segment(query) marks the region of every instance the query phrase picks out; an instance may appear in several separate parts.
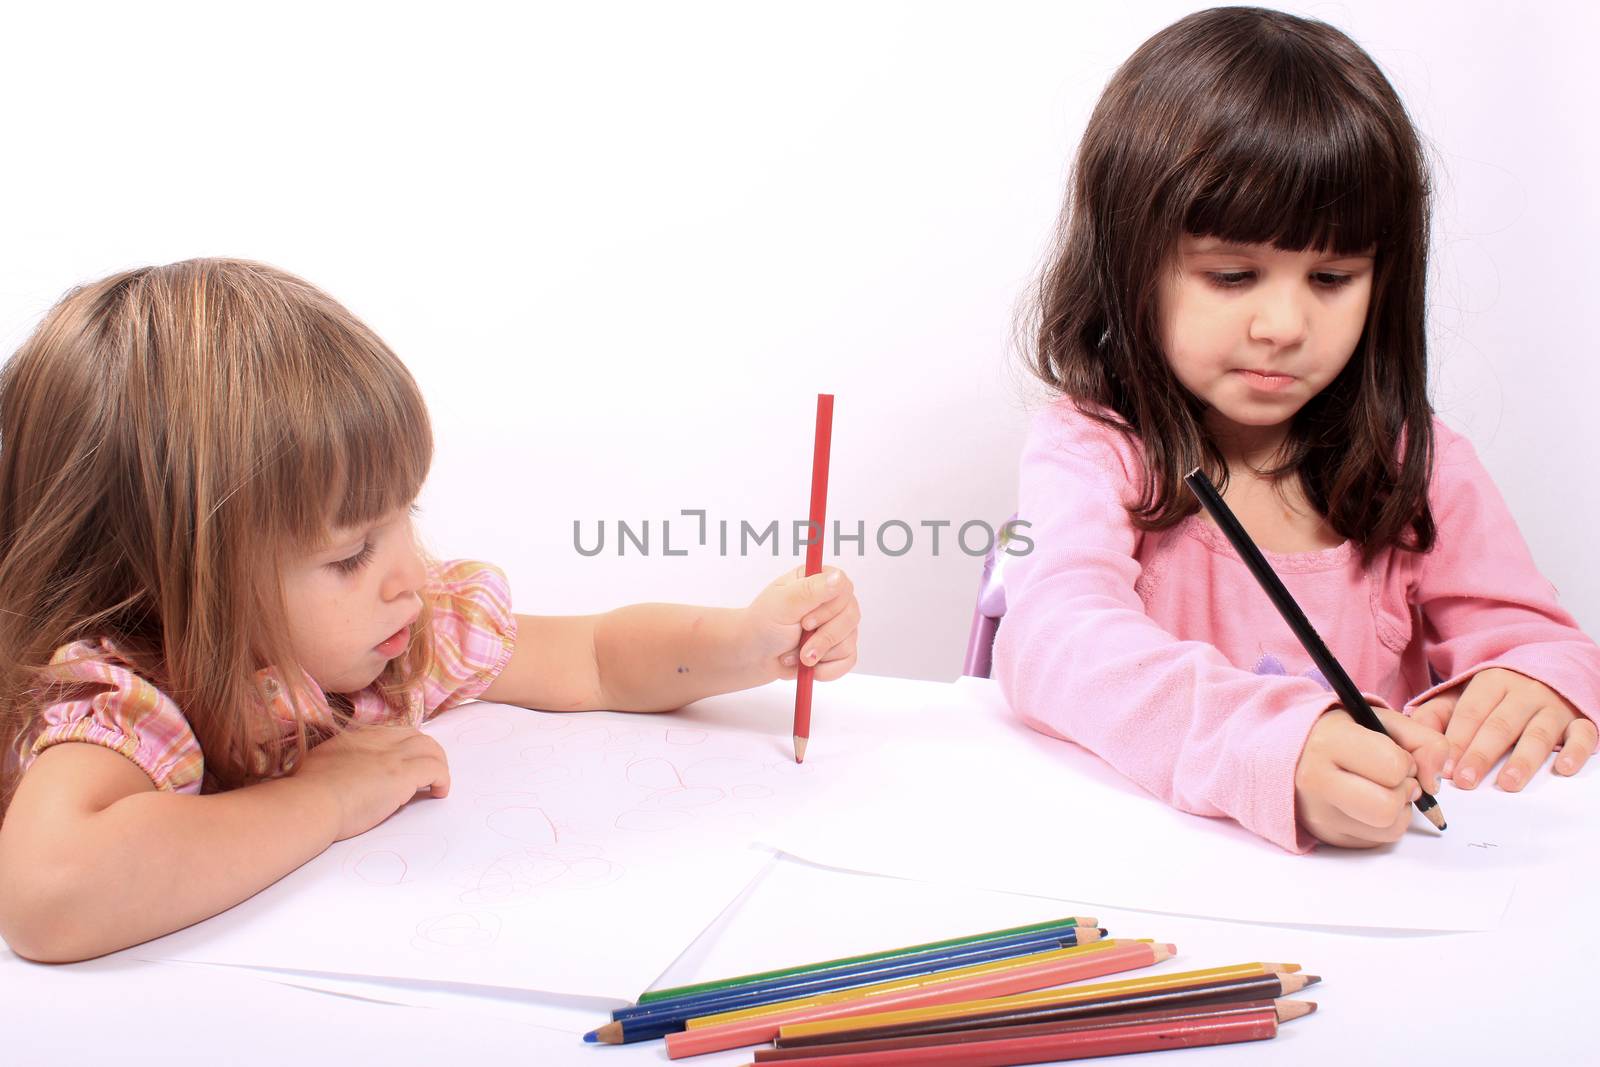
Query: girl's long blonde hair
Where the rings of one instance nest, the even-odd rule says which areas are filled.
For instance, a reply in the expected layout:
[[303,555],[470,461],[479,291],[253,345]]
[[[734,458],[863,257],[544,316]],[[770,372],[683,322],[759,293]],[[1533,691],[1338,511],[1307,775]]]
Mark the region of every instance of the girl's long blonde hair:
[[[261,774],[260,746],[277,742],[279,730],[247,710],[262,707],[256,674],[269,664],[290,682],[302,677],[289,644],[278,565],[285,555],[318,544],[331,527],[357,526],[413,500],[431,464],[432,438],[426,408],[414,380],[386,344],[342,306],[307,282],[263,264],[228,259],[198,259],[128,271],[74,290],[55,305],[0,373],[0,812],[16,787],[19,751],[41,709],[62,696],[67,683],[48,666],[58,647],[104,637],[181,707],[205,754],[207,790],[235,787]],[[411,653],[391,663],[379,683],[391,693],[427,667],[428,640],[414,638]],[[299,722],[293,745],[305,752],[304,693],[291,692]]]

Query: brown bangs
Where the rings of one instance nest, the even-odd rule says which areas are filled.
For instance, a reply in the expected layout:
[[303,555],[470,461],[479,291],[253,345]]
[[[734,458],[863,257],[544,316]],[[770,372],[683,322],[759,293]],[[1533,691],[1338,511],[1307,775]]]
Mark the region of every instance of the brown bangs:
[[1175,201],[1188,204],[1181,221],[1185,232],[1245,244],[1270,244],[1285,251],[1326,250],[1338,255],[1360,254],[1384,244],[1404,228],[1398,225],[1418,195],[1403,178],[1411,170],[1403,138],[1398,137],[1380,101],[1369,99],[1343,75],[1329,57],[1298,42],[1279,41],[1234,55],[1227,77],[1213,88],[1214,99],[1202,108],[1213,120],[1195,133],[1195,154]]

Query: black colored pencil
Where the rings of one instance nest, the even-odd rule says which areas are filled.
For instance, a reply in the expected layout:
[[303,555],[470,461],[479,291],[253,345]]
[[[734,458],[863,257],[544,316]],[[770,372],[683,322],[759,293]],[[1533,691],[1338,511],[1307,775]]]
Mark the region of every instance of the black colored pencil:
[[[1184,478],[1187,485],[1220,527],[1323,675],[1330,683],[1344,708],[1358,724],[1388,737],[1380,720],[1342,667],[1326,646],[1299,606],[1204,472],[1197,468]],[[1441,832],[1447,824],[1434,796],[1423,789],[1414,806]]]

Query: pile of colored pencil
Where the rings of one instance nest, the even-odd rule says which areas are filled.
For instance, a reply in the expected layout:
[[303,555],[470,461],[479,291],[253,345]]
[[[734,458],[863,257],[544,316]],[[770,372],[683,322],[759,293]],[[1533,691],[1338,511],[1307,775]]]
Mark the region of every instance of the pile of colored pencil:
[[1255,963],[1070,986],[1074,983],[1162,963],[1176,952],[1175,946],[1143,940],[1109,940],[1093,918],[1068,918],[648,993],[584,1040],[611,1044],[665,1037],[669,1057],[677,1058],[770,1042],[775,1046],[754,1052],[755,1063],[802,1061],[795,1067],[869,1067],[894,1064],[991,1067],[1264,1039],[1275,1036],[1279,1024],[1315,1010],[1315,1003],[1283,999],[1320,980],[1293,964]]

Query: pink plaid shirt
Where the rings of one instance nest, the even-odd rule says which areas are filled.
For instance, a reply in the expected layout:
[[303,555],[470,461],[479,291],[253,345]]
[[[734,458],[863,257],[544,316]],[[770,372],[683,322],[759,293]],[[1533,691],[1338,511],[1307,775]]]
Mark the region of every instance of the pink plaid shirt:
[[[84,681],[84,694],[43,709],[34,727],[23,740],[23,769],[44,749],[63,742],[88,742],[116,750],[144,770],[158,789],[200,793],[204,774],[203,751],[177,703],[127,666],[112,641],[78,641],[56,650],[52,663],[67,665],[73,677]],[[432,606],[433,669],[405,694],[403,708],[385,700],[374,685],[350,696],[354,721],[364,724],[420,721],[433,714],[478,697],[504,669],[515,645],[516,629],[506,577],[497,567],[474,561],[453,561],[431,566],[425,595]],[[267,690],[276,694],[267,709],[292,737],[294,721],[288,698],[267,669]],[[331,726],[334,720],[325,696],[313,686],[319,703],[306,710],[309,726]],[[257,767],[258,773],[282,773],[284,768]]]

